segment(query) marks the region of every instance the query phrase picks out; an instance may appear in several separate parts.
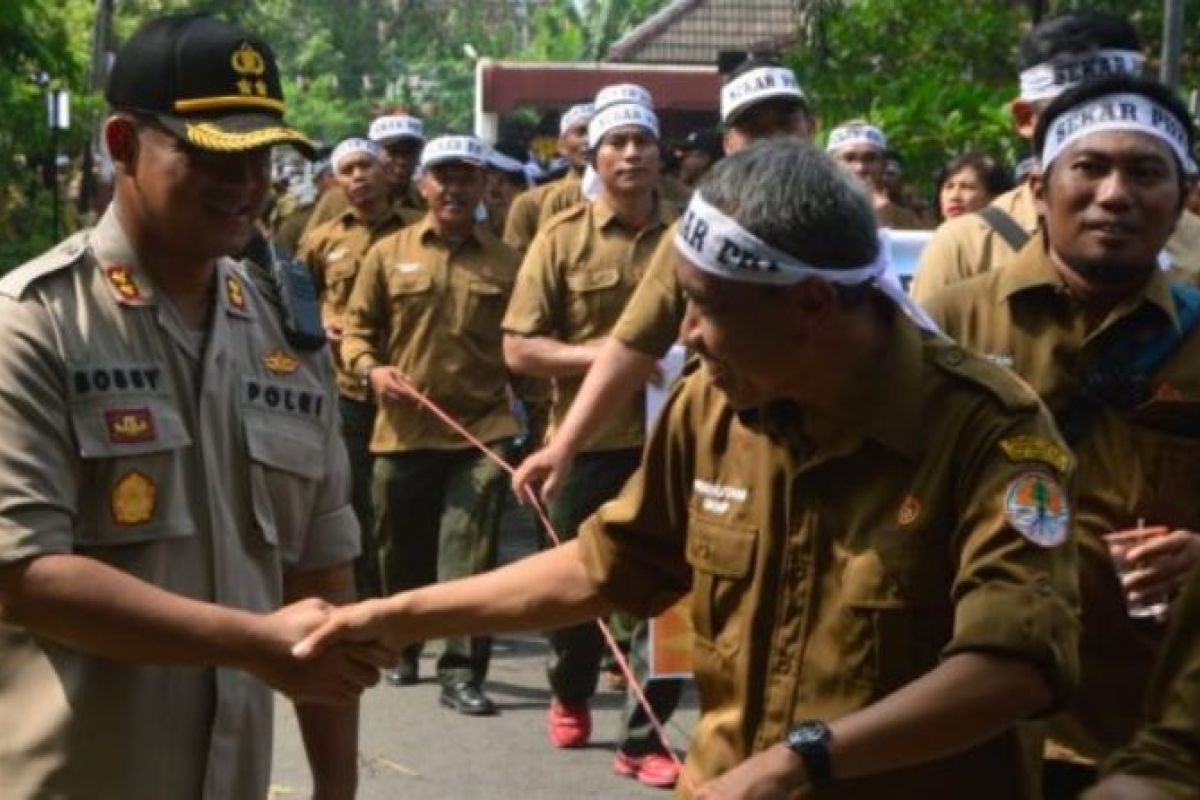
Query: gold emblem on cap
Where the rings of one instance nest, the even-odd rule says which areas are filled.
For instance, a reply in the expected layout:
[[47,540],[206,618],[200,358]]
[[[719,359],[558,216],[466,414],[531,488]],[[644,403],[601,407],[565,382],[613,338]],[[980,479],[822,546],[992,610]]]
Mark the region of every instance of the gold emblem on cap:
[[291,374],[297,370],[299,363],[297,358],[282,350],[276,350],[262,357],[263,364],[270,372],[277,374]]
[[248,42],[244,42],[232,53],[231,64],[234,71],[240,78],[235,82],[239,93],[243,95],[250,95],[267,96],[268,90],[266,83],[261,79],[266,70],[266,61],[263,55]]
[[111,512],[114,523],[118,525],[129,526],[145,524],[153,518],[156,505],[157,488],[152,479],[136,470],[122,477],[113,488],[111,499]]

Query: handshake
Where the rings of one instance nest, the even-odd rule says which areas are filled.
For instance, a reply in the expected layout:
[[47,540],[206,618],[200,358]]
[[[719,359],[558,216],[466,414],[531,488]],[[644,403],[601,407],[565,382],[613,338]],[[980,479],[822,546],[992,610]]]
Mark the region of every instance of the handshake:
[[343,705],[353,702],[365,689],[379,682],[380,670],[394,667],[406,642],[387,638],[375,632],[383,623],[374,612],[382,601],[372,600],[340,607],[318,599],[306,599],[286,606],[270,614],[256,616],[248,625],[242,641],[235,643],[238,665],[274,689],[300,704],[325,705]]

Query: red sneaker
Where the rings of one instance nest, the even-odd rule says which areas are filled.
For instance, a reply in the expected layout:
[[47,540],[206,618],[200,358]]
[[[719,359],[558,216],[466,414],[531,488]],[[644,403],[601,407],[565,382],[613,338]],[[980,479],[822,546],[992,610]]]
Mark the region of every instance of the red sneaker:
[[616,774],[633,778],[645,785],[657,788],[673,788],[678,781],[680,769],[676,761],[663,753],[652,753],[642,756],[631,756],[618,751],[613,763],[613,770]]
[[591,731],[591,717],[590,710],[586,704],[578,705],[561,704],[557,699],[552,698],[547,720],[547,731],[550,742],[555,748],[577,748],[588,744]]

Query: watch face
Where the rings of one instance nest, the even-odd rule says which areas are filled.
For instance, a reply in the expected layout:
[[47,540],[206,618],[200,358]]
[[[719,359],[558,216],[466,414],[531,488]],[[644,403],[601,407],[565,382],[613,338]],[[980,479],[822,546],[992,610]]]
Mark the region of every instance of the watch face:
[[802,725],[794,730],[792,733],[793,742],[797,745],[803,745],[817,743],[823,740],[825,733],[823,729],[817,726],[811,725]]

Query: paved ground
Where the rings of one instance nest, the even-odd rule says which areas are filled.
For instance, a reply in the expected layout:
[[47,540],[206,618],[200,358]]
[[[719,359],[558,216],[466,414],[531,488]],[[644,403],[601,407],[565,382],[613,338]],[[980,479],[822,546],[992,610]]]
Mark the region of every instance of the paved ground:
[[[623,695],[601,691],[594,700],[594,731],[589,748],[557,752],[546,741],[544,726],[549,699],[544,674],[545,644],[534,634],[504,638],[497,642],[486,690],[502,711],[492,718],[468,718],[437,706],[438,687],[432,677],[438,644],[430,644],[422,661],[422,684],[410,688],[378,686],[363,695],[360,740],[360,799],[461,800],[633,798],[668,798],[668,792],[646,788],[610,773]],[[281,699],[276,705],[276,739],[272,798],[307,798],[311,784],[291,705]],[[502,559],[515,558],[534,549],[532,531],[510,510],[504,529]],[[688,691],[668,728],[672,743],[681,751],[696,717],[694,692]]]

